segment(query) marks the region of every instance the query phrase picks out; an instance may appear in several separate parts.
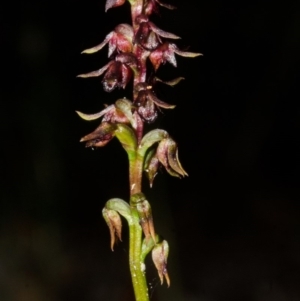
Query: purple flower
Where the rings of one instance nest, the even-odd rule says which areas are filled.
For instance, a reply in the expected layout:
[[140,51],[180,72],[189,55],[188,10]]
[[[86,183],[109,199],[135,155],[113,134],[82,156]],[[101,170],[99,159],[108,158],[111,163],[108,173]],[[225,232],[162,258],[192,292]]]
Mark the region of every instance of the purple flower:
[[133,73],[132,69],[137,67],[136,59],[134,55],[130,53],[123,53],[116,56],[115,59],[111,61],[103,67],[98,70],[84,74],[78,75],[78,77],[85,78],[93,77],[97,77],[105,73],[102,81],[104,90],[107,92],[111,92],[116,88],[125,88],[131,78]]
[[202,55],[201,53],[197,53],[182,51],[174,44],[173,43],[165,42],[157,47],[156,49],[152,51],[149,57],[150,60],[153,65],[154,69],[157,70],[161,64],[165,64],[165,62],[169,62],[171,64],[175,67],[177,66],[176,58],[175,57],[175,53],[178,55],[185,57],[196,57]]
[[155,108],[159,107],[167,109],[172,109],[176,106],[164,102],[157,98],[153,90],[153,87],[147,83],[140,83],[136,85],[135,92],[137,95],[136,99],[133,103],[138,106],[137,110],[139,114],[146,122],[150,123],[154,121],[157,117],[157,109]]
[[113,53],[117,52],[128,53],[132,51],[133,43],[133,36],[134,36],[132,27],[130,25],[126,24],[120,24],[111,32],[106,36],[103,42],[96,46],[85,50],[81,53],[90,54],[94,53],[100,50],[107,44],[108,44],[108,57],[111,57]]
[[177,35],[164,31],[159,28],[153,23],[149,21],[148,16],[144,15],[139,15],[135,20],[138,25],[139,23],[139,27],[135,35],[134,42],[137,43],[147,50],[154,50],[158,45],[162,43],[160,36],[161,37],[162,37],[170,39],[181,39]]

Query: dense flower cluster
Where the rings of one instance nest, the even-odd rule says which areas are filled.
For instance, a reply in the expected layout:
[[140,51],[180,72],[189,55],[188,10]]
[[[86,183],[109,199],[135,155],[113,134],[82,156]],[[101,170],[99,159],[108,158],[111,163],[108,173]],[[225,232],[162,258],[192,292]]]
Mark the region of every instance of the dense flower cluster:
[[[154,71],[167,62],[176,67],[176,61],[175,54],[187,57],[194,57],[202,54],[183,51],[179,50],[175,44],[170,42],[170,40],[180,39],[177,35],[167,32],[157,27],[149,18],[152,13],[158,11],[158,5],[172,10],[174,7],[156,0],[144,1],[144,6],[140,13],[133,14],[133,26],[126,24],[121,24],[115,27],[115,29],[106,36],[103,42],[96,46],[85,50],[82,53],[90,54],[98,51],[108,44],[108,56],[112,60],[103,67],[95,71],[77,76],[84,78],[104,75],[102,81],[104,90],[110,92],[117,88],[125,88],[132,78],[135,77],[133,101],[135,105],[131,108],[137,111],[142,119],[149,124],[157,118],[157,108],[171,109],[175,107],[164,102],[158,99],[153,90],[153,85],[147,79],[146,60],[149,59],[153,66]],[[111,8],[125,4],[125,0],[107,0],[106,5],[106,11]]]

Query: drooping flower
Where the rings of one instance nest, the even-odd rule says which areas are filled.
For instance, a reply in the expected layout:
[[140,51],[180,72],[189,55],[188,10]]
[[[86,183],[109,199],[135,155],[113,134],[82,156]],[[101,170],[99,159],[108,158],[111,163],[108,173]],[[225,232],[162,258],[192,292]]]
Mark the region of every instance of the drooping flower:
[[150,240],[150,236],[155,242],[155,233],[153,220],[151,207],[149,202],[145,199],[136,204],[136,208],[139,216],[140,222],[140,224],[143,230],[146,240]]
[[178,148],[176,143],[172,138],[168,137],[169,138],[162,139],[158,145],[156,152],[156,156],[159,161],[165,168],[168,173],[172,176],[179,177],[183,177],[188,176],[188,175],[181,165],[181,164],[178,157]]
[[167,269],[167,260],[169,252],[169,246],[166,240],[164,240],[160,243],[155,245],[153,249],[152,250],[152,259],[157,270],[162,285],[165,277],[168,287],[170,286],[170,280]]
[[111,240],[111,249],[113,252],[114,243],[115,245],[116,240],[118,240],[122,241],[121,237],[122,223],[120,216],[117,211],[105,208],[102,211],[102,213],[103,217],[107,224],[109,228]]
[[148,84],[149,83],[138,83],[135,88],[135,92],[137,95],[136,99],[134,103],[138,108],[137,110],[139,114],[143,119],[149,123],[153,122],[157,117],[157,111],[156,107],[159,107],[167,109],[172,109],[176,106],[164,102],[157,98],[154,91],[153,90],[153,86]]

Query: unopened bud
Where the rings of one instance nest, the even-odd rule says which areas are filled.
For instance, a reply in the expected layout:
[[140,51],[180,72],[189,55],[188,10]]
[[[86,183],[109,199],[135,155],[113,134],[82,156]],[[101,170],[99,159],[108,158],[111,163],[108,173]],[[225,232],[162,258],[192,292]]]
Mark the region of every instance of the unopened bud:
[[153,221],[151,208],[150,203],[146,200],[142,200],[142,201],[137,203],[136,207],[139,215],[140,220],[140,224],[143,230],[146,240],[149,240],[151,236],[154,242],[155,240],[155,233]]
[[121,242],[121,236],[122,224],[121,219],[117,211],[104,208],[102,211],[103,216],[109,228],[111,240],[111,248],[113,252],[113,248],[116,241],[118,238]]
[[162,242],[154,246],[152,250],[152,258],[158,273],[161,283],[162,285],[165,277],[168,287],[170,286],[170,279],[167,270],[167,259],[169,252],[169,246],[166,240],[163,240]]
[[181,164],[178,157],[178,148],[176,143],[173,139],[169,138],[164,138],[166,139],[161,140],[157,148],[157,158],[166,169],[169,174],[176,177],[183,177],[188,175],[181,165]]

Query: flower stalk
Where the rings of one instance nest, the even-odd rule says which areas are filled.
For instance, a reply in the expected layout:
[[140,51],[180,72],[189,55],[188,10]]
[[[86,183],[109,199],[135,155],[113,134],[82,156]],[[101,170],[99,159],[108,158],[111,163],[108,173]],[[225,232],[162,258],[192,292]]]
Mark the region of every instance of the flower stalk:
[[[125,218],[129,227],[129,264],[132,282],[136,301],[149,301],[148,291],[145,273],[145,257],[152,251],[152,258],[162,285],[164,278],[170,287],[170,279],[167,269],[167,259],[169,252],[169,246],[166,240],[160,241],[155,231],[151,207],[149,202],[142,192],[142,176],[145,171],[152,188],[154,179],[160,167],[164,167],[170,175],[181,178],[187,175],[178,158],[178,148],[176,143],[165,130],[156,129],[144,134],[144,129],[147,124],[154,122],[157,118],[161,109],[172,109],[176,106],[162,101],[156,96],[155,87],[158,82],[173,86],[179,83],[184,78],[180,77],[169,81],[164,81],[154,76],[150,77],[149,74],[155,74],[159,67],[167,62],[177,67],[175,54],[187,57],[195,57],[202,54],[182,51],[172,42],[180,38],[176,35],[165,31],[157,27],[150,19],[151,15],[158,11],[159,6],[174,10],[172,5],[162,3],[158,0],[128,0],[131,7],[132,24],[119,24],[105,38],[103,42],[94,47],[84,50],[83,54],[93,54],[108,45],[108,56],[110,61],[100,69],[77,76],[83,78],[103,76],[102,83],[105,91],[110,92],[117,88],[125,88],[129,82],[133,80],[132,100],[125,98],[119,99],[96,114],[86,114],[76,111],[80,117],[88,121],[102,118],[100,125],[91,133],[83,137],[80,141],[86,143],[86,147],[98,148],[104,146],[115,137],[119,140],[122,146],[127,153],[129,162],[129,190],[130,198],[129,202],[116,198],[107,201],[102,212],[104,218],[109,228],[111,239],[111,249],[113,250],[116,241],[121,240],[122,220],[120,216]],[[105,10],[123,5],[127,0],[106,0]],[[148,61],[152,66],[150,71]]]

